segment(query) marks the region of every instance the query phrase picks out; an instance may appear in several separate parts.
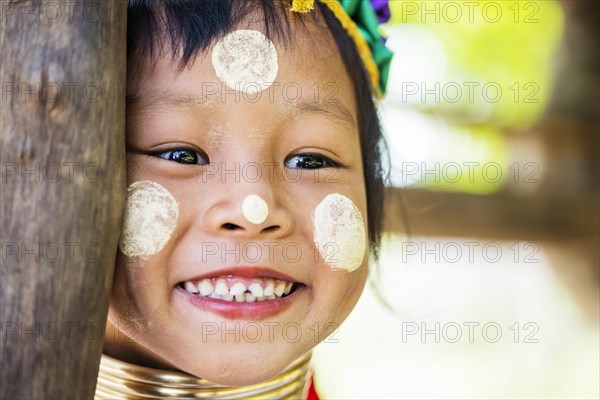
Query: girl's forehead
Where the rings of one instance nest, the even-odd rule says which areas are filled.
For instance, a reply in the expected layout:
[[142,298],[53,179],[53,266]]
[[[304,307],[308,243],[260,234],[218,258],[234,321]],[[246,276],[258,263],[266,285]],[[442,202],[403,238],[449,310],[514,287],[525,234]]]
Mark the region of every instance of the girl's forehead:
[[[173,57],[169,51],[161,51],[156,58],[145,58],[144,65],[152,68],[144,68],[143,73],[158,71],[164,73],[176,74],[182,70],[185,71],[198,64],[211,66],[213,53],[225,39],[243,31],[248,33],[244,35],[237,35],[241,40],[237,42],[238,47],[234,48],[230,46],[231,62],[241,62],[240,58],[248,57],[242,52],[251,53],[252,48],[261,45],[256,37],[260,36],[274,47],[276,51],[279,65],[301,67],[305,65],[316,72],[333,72],[332,76],[345,71],[344,65],[334,40],[327,28],[318,28],[313,24],[307,24],[304,28],[298,23],[291,25],[291,35],[287,39],[273,33],[266,33],[263,26],[255,23],[246,26],[239,26],[227,33],[216,38],[206,50],[199,51],[183,70],[180,64],[180,60],[177,56]],[[249,34],[253,32],[258,35]]]
[[228,101],[255,103],[267,99],[272,103],[284,101],[287,105],[329,103],[327,109],[346,109],[351,116],[355,114],[355,102],[352,82],[332,36],[326,28],[311,22],[291,24],[292,33],[288,41],[271,34],[269,39],[262,24],[252,21],[238,25],[235,29],[216,39],[214,43],[205,50],[198,53],[194,59],[183,69],[171,56],[164,53],[156,60],[152,68],[144,68],[135,80],[137,84],[129,86],[135,93],[136,106],[155,105],[159,102],[186,102],[211,104]]

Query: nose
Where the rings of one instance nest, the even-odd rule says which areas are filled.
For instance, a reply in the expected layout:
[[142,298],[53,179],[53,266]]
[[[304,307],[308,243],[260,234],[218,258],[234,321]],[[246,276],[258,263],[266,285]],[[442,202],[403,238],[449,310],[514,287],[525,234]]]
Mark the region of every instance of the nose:
[[260,185],[260,187],[238,187],[235,194],[220,193],[215,195],[216,199],[208,208],[204,215],[204,228],[213,235],[249,239],[272,239],[281,238],[289,234],[293,227],[293,220],[290,212],[276,195],[276,190]]

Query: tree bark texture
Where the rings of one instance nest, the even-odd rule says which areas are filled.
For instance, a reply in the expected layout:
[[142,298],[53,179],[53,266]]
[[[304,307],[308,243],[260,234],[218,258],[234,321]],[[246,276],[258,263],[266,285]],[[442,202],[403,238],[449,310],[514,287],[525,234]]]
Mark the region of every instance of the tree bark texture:
[[40,398],[81,399],[93,397],[102,345],[126,186],[124,133],[125,115],[126,0],[18,1],[0,1],[1,11],[0,38],[0,79],[2,86],[0,112],[0,164],[1,168],[0,219],[0,340],[0,399],[36,399]]

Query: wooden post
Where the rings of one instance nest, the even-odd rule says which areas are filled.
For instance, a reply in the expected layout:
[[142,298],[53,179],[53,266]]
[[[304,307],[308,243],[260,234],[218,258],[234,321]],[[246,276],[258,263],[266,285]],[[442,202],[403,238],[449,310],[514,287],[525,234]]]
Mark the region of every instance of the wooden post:
[[0,34],[0,76],[1,88],[0,129],[0,162],[1,174],[0,211],[0,399],[39,398],[84,399],[93,397],[102,345],[117,244],[125,195],[124,134],[125,111],[124,90],[126,51],[126,0],[17,1],[0,0],[1,11]]

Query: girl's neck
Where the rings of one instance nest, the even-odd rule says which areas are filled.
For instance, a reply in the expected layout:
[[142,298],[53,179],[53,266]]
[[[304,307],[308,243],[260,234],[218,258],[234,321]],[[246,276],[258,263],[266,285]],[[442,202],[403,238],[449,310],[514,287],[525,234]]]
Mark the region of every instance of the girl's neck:
[[243,399],[248,398],[293,399],[306,399],[312,373],[309,364],[312,353],[309,352],[295,361],[286,369],[278,375],[267,381],[252,385],[231,387],[215,384],[183,372],[149,368],[127,363],[105,355],[102,356],[96,390],[95,399],[169,398],[200,398],[204,399],[229,398]]

